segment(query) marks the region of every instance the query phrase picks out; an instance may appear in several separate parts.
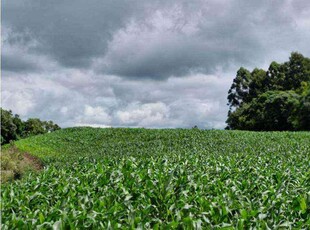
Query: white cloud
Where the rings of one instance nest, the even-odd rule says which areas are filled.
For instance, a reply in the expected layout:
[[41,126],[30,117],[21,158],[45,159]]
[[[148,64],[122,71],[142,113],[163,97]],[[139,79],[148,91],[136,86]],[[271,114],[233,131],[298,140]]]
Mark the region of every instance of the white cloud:
[[27,116],[28,113],[34,108],[35,104],[35,99],[31,91],[27,90],[28,89],[21,90],[17,92],[10,92],[9,90],[5,89],[4,89],[2,93],[2,105],[3,105],[9,109],[13,110],[13,112],[18,114],[22,116]]
[[82,127],[86,127],[101,128],[110,128],[111,126],[101,124],[91,123],[76,123],[75,126]]
[[160,102],[155,102],[157,103],[149,103],[140,105],[140,104],[135,103],[131,104],[128,106],[123,110],[116,112],[116,116],[118,120],[119,120],[121,125],[147,126],[150,127],[160,127],[167,121],[165,120],[169,120],[169,109],[164,103]]
[[96,75],[92,72],[83,72],[72,69],[62,69],[50,73],[47,78],[44,73],[36,73],[24,75],[20,73],[15,73],[14,77],[3,76],[2,106],[7,109],[12,109],[14,113],[22,114],[22,118],[35,117],[48,120],[52,120],[64,127],[77,125],[103,127],[107,126],[180,127],[190,127],[197,125],[202,128],[211,127],[223,128],[227,113],[226,100],[227,91],[232,77],[225,77],[219,72],[219,76],[199,74],[181,78],[174,77],[164,81],[152,81],[126,80],[113,76]]
[[81,116],[81,120],[83,123],[88,122],[98,123],[105,124],[109,124],[111,120],[111,118],[109,114],[107,113],[103,107],[97,106],[93,107],[89,105],[85,105],[84,109],[84,113],[82,117]]

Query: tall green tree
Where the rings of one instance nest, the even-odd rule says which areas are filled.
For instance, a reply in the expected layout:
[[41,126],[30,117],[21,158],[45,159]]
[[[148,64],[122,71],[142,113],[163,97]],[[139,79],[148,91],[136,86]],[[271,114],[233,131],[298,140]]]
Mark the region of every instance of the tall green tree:
[[303,89],[301,94],[301,98],[300,105],[297,115],[297,118],[295,122],[295,126],[300,130],[310,130],[310,84],[308,84],[305,82],[303,82]]
[[61,128],[56,124],[51,121],[41,121],[40,119],[36,118],[31,118],[26,121],[25,122],[21,120],[20,116],[16,114],[14,116],[11,110],[8,111],[1,108],[1,144],[5,144],[18,139],[23,138],[30,136],[47,133],[48,132],[52,132],[57,130]]
[[238,107],[244,102],[248,101],[249,95],[249,86],[251,79],[251,73],[247,70],[245,68],[241,67],[237,72],[237,74],[235,78],[231,87],[228,92],[228,103],[230,106],[230,108],[234,107]]
[[295,52],[291,54],[291,56],[289,62],[284,64],[286,66],[285,70],[285,83],[284,81],[285,86],[284,89],[287,90],[296,90],[302,87],[302,82],[309,82],[310,80],[310,59],[305,57],[301,54]]
[[17,128],[15,124],[14,123],[12,111],[3,110],[1,107],[1,144],[9,143],[10,140],[16,140],[18,136],[17,135]]
[[44,123],[37,118],[30,118],[25,122],[25,126],[24,130],[25,136],[28,136],[42,134],[46,133],[46,131],[44,127]]
[[310,59],[305,57],[299,53],[293,52],[288,62],[281,64],[274,62],[271,63],[267,71],[260,69],[255,69],[251,72],[243,68],[239,69],[235,78],[228,92],[228,101],[229,109],[227,123],[227,129],[256,130],[310,130],[310,98],[309,94],[310,90]]
[[23,136],[24,128],[25,125],[24,122],[23,122],[18,114],[15,114],[13,118],[13,122],[16,126],[16,133],[18,138],[21,138]]

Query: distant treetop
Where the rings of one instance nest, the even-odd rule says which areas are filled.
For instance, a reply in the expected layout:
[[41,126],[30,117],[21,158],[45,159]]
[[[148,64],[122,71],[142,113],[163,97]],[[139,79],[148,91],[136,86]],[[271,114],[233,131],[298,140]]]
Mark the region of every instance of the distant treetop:
[[26,121],[21,121],[20,116],[16,114],[14,116],[11,110],[5,110],[1,108],[1,144],[5,144],[18,139],[27,137],[35,135],[42,134],[60,129],[60,127],[56,124],[55,124],[51,121],[41,121],[40,119],[36,118],[30,118]]
[[262,131],[283,130],[310,130],[310,59],[297,52],[292,52],[288,62],[280,64],[276,62],[271,63],[267,71],[255,68],[252,72],[242,67],[239,69],[228,92],[228,101],[229,109],[227,123],[227,129],[254,130]]

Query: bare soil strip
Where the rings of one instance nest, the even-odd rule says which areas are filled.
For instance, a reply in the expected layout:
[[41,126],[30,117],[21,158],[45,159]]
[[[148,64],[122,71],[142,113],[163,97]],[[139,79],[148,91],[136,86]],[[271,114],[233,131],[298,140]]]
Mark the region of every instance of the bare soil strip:
[[28,163],[28,164],[32,166],[32,168],[36,170],[37,171],[39,171],[43,169],[44,168],[42,163],[40,159],[28,153],[24,153],[23,156],[23,160]]
[[38,172],[42,170],[44,168],[42,163],[40,159],[34,156],[29,153],[24,153],[17,149],[16,146],[11,146],[10,148],[5,150],[1,151],[1,183],[8,182],[13,180],[22,178],[23,176],[29,172]]

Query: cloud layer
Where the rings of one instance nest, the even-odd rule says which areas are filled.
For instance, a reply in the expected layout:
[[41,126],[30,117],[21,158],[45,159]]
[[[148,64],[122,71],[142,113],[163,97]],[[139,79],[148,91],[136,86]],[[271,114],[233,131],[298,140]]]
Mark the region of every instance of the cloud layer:
[[23,118],[34,117],[54,120],[63,126],[83,125],[100,126],[189,127],[197,125],[203,128],[224,128],[227,110],[226,103],[227,92],[235,73],[241,65],[248,68],[261,67],[266,68],[271,61],[286,61],[291,51],[298,51],[310,57],[310,4],[307,0],[285,1],[261,1],[257,2],[241,0],[177,1],[114,1],[110,0],[68,1],[3,0],[2,5],[3,9],[2,44],[2,106],[21,114]]

